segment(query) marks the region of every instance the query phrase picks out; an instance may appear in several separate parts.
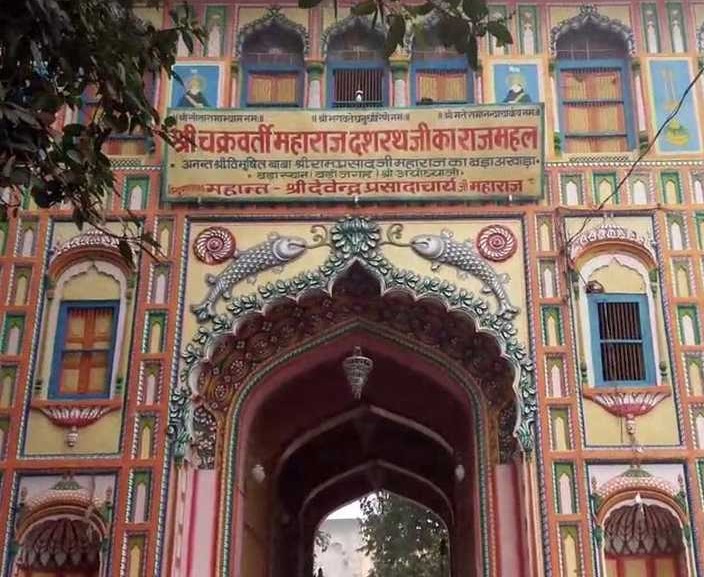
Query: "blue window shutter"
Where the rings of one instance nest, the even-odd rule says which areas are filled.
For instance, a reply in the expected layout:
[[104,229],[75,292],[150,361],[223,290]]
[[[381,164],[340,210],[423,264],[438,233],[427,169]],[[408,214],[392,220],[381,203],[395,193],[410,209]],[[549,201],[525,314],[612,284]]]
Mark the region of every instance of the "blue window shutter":
[[[114,360],[119,308],[119,301],[111,300],[92,300],[90,301],[62,301],[60,305],[54,348],[52,359],[48,395],[52,399],[73,399],[106,398],[111,394],[109,386],[112,381],[112,369]],[[113,312],[112,333],[107,355],[108,361],[104,391],[100,393],[79,393],[67,395],[61,392],[60,388],[62,361],[68,325],[69,310],[77,309],[110,308]]]
[[[607,293],[605,294],[592,294],[588,295],[589,322],[595,386],[638,386],[655,384],[656,377],[650,318],[647,297],[639,294]],[[621,303],[626,304],[633,304],[637,306],[637,317],[639,325],[640,338],[619,339],[615,338],[604,338],[601,332],[599,312],[599,306],[604,303],[609,304]],[[605,373],[605,363],[609,362],[604,357],[602,345],[615,345],[624,344],[639,345],[643,361],[643,377],[639,379],[627,378],[619,379],[615,378],[607,379]]]

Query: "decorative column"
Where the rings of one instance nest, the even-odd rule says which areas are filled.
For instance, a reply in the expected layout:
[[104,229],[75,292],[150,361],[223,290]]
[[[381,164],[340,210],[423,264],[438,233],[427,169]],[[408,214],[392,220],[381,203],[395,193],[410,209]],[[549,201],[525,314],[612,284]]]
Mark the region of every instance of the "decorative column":
[[390,62],[393,84],[393,107],[404,107],[408,106],[407,91],[407,81],[409,65],[408,59],[405,55],[401,57],[393,58]]
[[237,60],[233,59],[230,66],[231,72],[230,104],[232,108],[239,108],[239,102],[238,85],[240,85],[240,81],[239,77],[240,69],[239,63]]
[[642,78],[640,61],[637,59],[632,60],[632,71],[635,90],[636,110],[639,146],[647,146],[648,140],[647,125],[646,121],[645,108],[643,94],[643,78]]
[[[483,65],[479,61],[477,68],[474,72],[474,77],[476,86],[474,90],[475,102],[478,104],[483,104],[485,99],[484,98]],[[471,70],[467,72],[471,74]]]
[[549,68],[550,90],[553,103],[552,109],[553,111],[553,140],[555,155],[561,155],[563,147],[562,136],[560,130],[559,97],[555,77],[555,60],[551,58],[549,64]]
[[324,69],[323,61],[314,60],[316,61],[308,61],[306,64],[308,79],[308,100],[307,107],[313,109],[320,109],[322,106],[322,90],[321,81]]

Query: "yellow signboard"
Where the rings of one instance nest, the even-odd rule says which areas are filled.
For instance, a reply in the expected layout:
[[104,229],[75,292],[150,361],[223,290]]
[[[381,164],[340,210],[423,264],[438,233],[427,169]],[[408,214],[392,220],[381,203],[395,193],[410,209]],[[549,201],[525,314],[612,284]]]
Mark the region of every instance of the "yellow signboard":
[[176,109],[170,112],[177,120],[173,146],[165,156],[164,196],[168,201],[319,201],[410,200],[533,199],[542,196],[543,152],[543,110],[540,104],[440,108],[340,110],[214,110]]

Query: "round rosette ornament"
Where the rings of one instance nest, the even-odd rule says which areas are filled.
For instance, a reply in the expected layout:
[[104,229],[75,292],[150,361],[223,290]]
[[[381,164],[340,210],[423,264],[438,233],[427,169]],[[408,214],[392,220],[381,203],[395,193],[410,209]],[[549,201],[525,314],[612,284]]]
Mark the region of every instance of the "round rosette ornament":
[[194,253],[199,260],[209,265],[222,263],[233,256],[236,247],[233,235],[226,229],[222,227],[210,227],[199,233],[194,242]]
[[515,236],[509,229],[504,226],[498,225],[490,225],[481,230],[477,238],[477,245],[479,253],[488,260],[496,262],[503,262],[510,258],[517,250],[517,242]]

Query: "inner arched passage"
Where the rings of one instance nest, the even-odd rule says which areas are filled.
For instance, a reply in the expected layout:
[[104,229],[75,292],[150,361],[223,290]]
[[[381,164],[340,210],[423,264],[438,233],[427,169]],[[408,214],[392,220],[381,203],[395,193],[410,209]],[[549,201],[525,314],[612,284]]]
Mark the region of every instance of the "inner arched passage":
[[368,576],[372,571],[376,574],[413,575],[420,577],[448,577],[450,565],[449,534],[446,523],[430,509],[414,500],[403,497],[391,491],[375,491],[330,513],[317,528],[315,542],[315,577]]
[[[257,577],[310,575],[315,527],[331,510],[368,492],[385,489],[428,506],[445,521],[451,536],[453,577],[488,574],[492,489],[488,466],[510,453],[515,446],[511,435],[515,421],[514,372],[493,336],[477,331],[469,315],[450,311],[434,298],[417,300],[406,292],[383,293],[373,277],[355,266],[333,288],[332,294],[318,292],[282,302],[240,323],[232,336],[219,342],[197,380],[203,403],[195,415],[196,446],[203,461],[222,469],[223,496],[234,490],[234,507],[224,501],[223,540],[232,539],[228,563],[231,573]],[[359,345],[376,363],[361,400],[353,397],[340,364]]]
[[[480,523],[477,480],[477,442],[481,431],[469,396],[459,385],[439,376],[437,368],[418,358],[408,349],[360,326],[318,346],[297,360],[307,366],[302,370],[294,370],[290,363],[261,384],[243,415],[240,446],[246,448],[238,467],[243,488],[240,530],[243,548],[240,561],[243,574],[265,577],[304,576],[312,574],[313,541],[316,527],[328,513],[345,503],[373,491],[388,490],[423,504],[440,516],[449,528],[456,564],[453,575],[474,576],[479,552],[475,545]],[[356,345],[374,360],[374,367],[361,400],[354,399],[340,364]],[[259,465],[267,474],[259,483],[252,471]],[[266,558],[269,566],[254,566]]]

